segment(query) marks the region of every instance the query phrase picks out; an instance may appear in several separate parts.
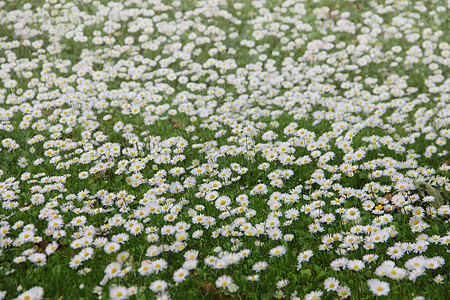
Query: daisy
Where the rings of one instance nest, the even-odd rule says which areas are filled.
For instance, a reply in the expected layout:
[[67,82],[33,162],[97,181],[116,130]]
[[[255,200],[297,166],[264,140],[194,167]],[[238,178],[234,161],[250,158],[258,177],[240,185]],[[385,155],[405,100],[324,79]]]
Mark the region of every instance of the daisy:
[[269,255],[272,257],[280,257],[287,253],[287,249],[283,246],[277,246],[269,251]]
[[347,263],[347,268],[352,270],[355,271],[359,271],[363,269],[364,269],[364,262],[360,260],[349,260]]
[[84,276],[91,272],[91,269],[89,268],[84,268],[78,271],[78,273],[79,275],[83,275]]
[[173,278],[175,282],[176,283],[180,283],[184,281],[185,281],[186,277],[189,275],[189,271],[185,269],[181,268],[177,270],[173,273]]
[[105,276],[107,276],[110,278],[118,277],[120,275],[121,271],[121,264],[118,262],[113,262],[109,264],[108,264],[106,268],[105,269]]
[[105,253],[110,254],[114,252],[116,252],[120,250],[120,244],[116,242],[107,242],[103,247]]
[[164,259],[158,259],[156,260],[150,264],[151,267],[150,272],[154,273],[158,273],[162,271],[167,268],[168,264],[167,263]]
[[330,291],[337,291],[337,289],[339,286],[339,280],[333,277],[329,277],[324,281],[324,285],[325,289],[329,292]]
[[80,267],[83,261],[83,258],[79,255],[75,255],[70,261],[69,264],[70,268],[75,269],[79,267],[79,265]]
[[120,253],[117,256],[117,260],[119,263],[123,263],[124,261],[130,257],[130,256],[129,252],[125,251]]
[[44,290],[43,288],[39,286],[36,286],[20,294],[16,299],[20,300],[33,299],[39,300],[43,298],[44,294]]
[[215,283],[217,288],[228,288],[233,282],[231,277],[226,275],[223,275],[217,279]]
[[13,261],[17,264],[25,262],[27,259],[27,257],[25,256],[19,256],[15,257]]
[[339,258],[332,261],[330,265],[333,270],[338,271],[341,269],[345,269],[347,265],[348,259],[346,258]]
[[94,240],[94,245],[98,247],[104,247],[108,241],[107,238],[103,237],[99,237]]
[[253,265],[252,270],[256,272],[259,272],[265,270],[268,266],[267,262],[263,261],[259,262],[258,262]]
[[368,262],[369,262],[369,263],[377,260],[379,256],[374,254],[367,254],[363,256],[363,261]]
[[372,292],[374,294],[377,296],[386,296],[389,294],[390,290],[389,283],[381,281],[377,279],[370,279],[366,282],[369,286],[369,288]]
[[129,292],[127,288],[123,286],[117,286],[113,285],[110,289],[109,295],[110,299],[118,300],[125,299],[129,297]]
[[168,286],[167,282],[166,282],[163,280],[157,280],[153,282],[152,282],[148,289],[152,290],[155,293],[161,292],[166,290]]
[[247,280],[250,281],[259,281],[259,275],[255,274],[256,275],[251,275],[247,277]]
[[439,268],[441,264],[439,260],[435,257],[434,257],[426,260],[425,267],[429,269],[434,269],[432,270]]
[[438,275],[433,278],[433,279],[436,283],[441,284],[444,282],[445,278],[445,277],[441,275]]
[[337,289],[337,291],[338,295],[344,299],[345,299],[351,296],[351,291],[349,287],[345,286],[339,286]]
[[279,290],[275,292],[273,296],[273,297],[277,299],[281,299],[285,298],[285,293],[281,290]]
[[305,295],[305,300],[316,300],[314,299],[320,300],[322,295],[323,295],[323,292],[321,291],[314,291],[312,292],[311,292]]
[[159,246],[153,245],[149,247],[148,247],[146,252],[146,256],[150,257],[154,257],[159,255],[162,251],[161,247]]
[[344,214],[343,217],[344,220],[348,220],[352,221],[353,220],[358,220],[356,219],[360,218],[360,213],[358,209],[353,207],[353,208],[346,209]]
[[401,247],[389,247],[386,254],[391,258],[396,260],[404,256],[405,251],[406,250]]
[[202,237],[203,233],[203,231],[201,230],[197,230],[193,232],[192,237],[195,239],[200,239]]
[[268,228],[266,232],[270,239],[274,240],[278,240],[282,238],[283,235],[281,230],[277,228]]
[[29,260],[35,264],[35,265],[39,266],[43,266],[45,265],[47,260],[47,256],[45,254],[41,253],[33,253],[28,257],[28,261]]
[[191,260],[197,259],[199,252],[198,250],[189,250],[184,253],[184,258],[187,259],[193,259]]
[[194,270],[196,267],[197,269],[198,261],[194,259],[189,259],[187,260],[183,263],[182,268],[186,269],[190,271],[190,270]]
[[87,260],[91,259],[94,253],[94,249],[90,247],[87,247],[80,251],[80,253],[78,254],[83,260]]

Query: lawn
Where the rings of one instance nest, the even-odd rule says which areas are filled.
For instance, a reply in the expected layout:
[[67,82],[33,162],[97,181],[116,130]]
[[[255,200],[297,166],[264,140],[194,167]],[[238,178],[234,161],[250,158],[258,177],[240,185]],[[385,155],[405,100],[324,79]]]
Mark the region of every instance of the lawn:
[[2,0],[0,10],[0,299],[373,299],[444,299],[449,290],[450,198],[450,157],[447,143],[450,137],[450,30],[448,1],[240,0],[113,0]]

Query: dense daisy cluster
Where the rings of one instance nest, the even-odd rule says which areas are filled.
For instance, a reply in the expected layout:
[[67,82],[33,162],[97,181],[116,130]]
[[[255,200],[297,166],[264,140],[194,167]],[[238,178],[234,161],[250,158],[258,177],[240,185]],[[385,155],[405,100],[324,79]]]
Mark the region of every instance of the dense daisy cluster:
[[391,296],[418,299],[446,294],[448,290],[448,262],[450,195],[448,140],[450,136],[450,51],[448,25],[449,4],[445,1],[344,1],[268,0],[246,1],[211,0],[181,1],[143,0],[111,1],[69,0],[13,1],[0,1],[0,277],[0,298],[26,299],[92,297],[123,299],[135,296],[139,299],[198,298],[202,296],[249,298],[306,299]]

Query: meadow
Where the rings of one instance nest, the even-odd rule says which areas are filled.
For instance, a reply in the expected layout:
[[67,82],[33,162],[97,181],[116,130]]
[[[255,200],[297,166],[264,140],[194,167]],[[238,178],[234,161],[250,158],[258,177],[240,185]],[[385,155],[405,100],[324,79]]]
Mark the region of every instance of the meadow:
[[449,292],[450,196],[449,166],[450,110],[450,58],[449,1],[439,0],[362,0],[358,1],[304,0],[113,0],[2,0],[0,10],[0,299],[416,299],[444,299]]

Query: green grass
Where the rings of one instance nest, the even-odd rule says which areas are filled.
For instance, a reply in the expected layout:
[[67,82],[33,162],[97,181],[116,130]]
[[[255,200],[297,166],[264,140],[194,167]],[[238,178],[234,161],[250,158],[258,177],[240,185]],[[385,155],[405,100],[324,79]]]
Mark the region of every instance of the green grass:
[[[378,292],[367,281],[375,278],[389,284],[389,291],[379,298],[397,299],[440,298],[449,290],[449,263],[435,261],[448,258],[450,182],[448,176],[449,102],[447,85],[449,40],[445,1],[426,2],[423,12],[416,1],[241,1],[242,9],[236,1],[177,1],[162,1],[163,5],[140,1],[19,1],[4,1],[0,10],[0,233],[0,298],[77,299],[107,298],[164,299],[282,299],[347,298],[341,291],[327,290],[323,283],[333,276],[351,299],[377,299]],[[197,265],[177,284],[174,276],[186,262],[185,252],[198,249]],[[106,269],[115,262],[119,253],[128,255],[119,268],[130,267],[126,275],[104,280]],[[110,242],[120,234],[127,234],[129,239],[113,254],[98,243],[100,237]],[[145,262],[159,259],[167,265],[161,272],[141,275]],[[388,220],[376,229],[389,235],[385,242],[370,244],[377,234],[366,229],[375,227],[378,215]],[[226,267],[207,265],[207,257],[226,258],[233,254],[238,263],[228,262]],[[425,256],[426,271],[415,279],[410,263]],[[363,158],[349,162],[354,171],[344,171],[346,154],[365,149]],[[369,253],[379,257],[359,271],[351,270],[355,260],[360,261]],[[354,34],[337,25],[343,12],[356,28]],[[269,179],[270,173],[292,171],[278,186]],[[170,225],[189,225],[180,235],[161,233]],[[414,46],[422,51],[419,63],[405,64]],[[73,244],[91,229],[94,240],[79,248]],[[166,293],[153,292],[149,287],[157,280],[166,281]],[[114,44],[95,44],[92,38],[96,35],[115,39]],[[55,219],[62,220],[65,236],[53,235]],[[343,257],[350,261],[346,269],[336,270],[332,263]],[[77,267],[70,266],[84,250],[93,252]],[[152,244],[166,249],[154,257],[145,256]],[[213,198],[201,188],[221,183]],[[27,251],[43,254],[46,263],[39,265]],[[121,15],[120,28],[110,31],[116,11]],[[126,225],[129,220],[142,226],[136,236]],[[393,246],[406,252],[396,260],[389,253]],[[269,236],[270,226],[280,229],[283,239]],[[397,269],[387,268],[383,277],[379,272],[387,261],[393,261]],[[220,208],[219,198],[229,201],[227,217]],[[146,182],[134,186],[129,177],[140,175]],[[395,202],[396,196],[413,199],[408,206]],[[58,249],[46,255],[46,246],[56,241]],[[252,268],[259,262],[267,262],[267,268],[259,272]],[[278,158],[270,159],[263,152],[268,146]],[[314,255],[297,266],[307,249]],[[267,193],[254,192],[259,183],[266,185]],[[385,35],[393,26],[401,36],[394,37]],[[113,218],[121,214],[125,224],[114,225]],[[81,216],[86,218],[84,226],[71,226]],[[278,136],[270,141],[264,137],[270,129]],[[232,169],[229,178],[219,176],[226,167]],[[223,287],[219,283],[225,274],[232,279]],[[161,70],[168,70],[178,78],[172,81]],[[149,233],[158,233],[158,241],[149,242]],[[357,209],[360,217],[352,221],[351,209]],[[352,237],[361,241],[345,244],[343,238]],[[182,176],[173,174],[175,166],[184,169]],[[148,23],[136,29],[132,27],[144,18]],[[419,33],[417,41],[408,41],[410,33]],[[399,53],[386,54],[395,46],[402,46]],[[405,274],[401,280],[394,279],[392,271]],[[328,223],[320,217],[325,214],[336,219]],[[100,164],[114,163],[110,168],[101,171]],[[136,163],[143,164],[139,172],[130,169]],[[75,30],[86,42],[70,36]],[[323,165],[319,164],[330,152],[333,156]],[[286,216],[295,210],[299,215],[291,220]],[[263,231],[246,236],[248,228]],[[191,173],[201,165],[205,170],[200,174]],[[267,31],[262,39],[255,38],[260,30]],[[210,224],[197,222],[198,217],[211,220]],[[290,162],[283,160],[283,151],[288,151]],[[152,210],[140,219],[139,210]],[[63,129],[58,134],[52,132],[57,124]],[[277,246],[287,253],[277,257]],[[323,241],[330,235],[335,240],[329,244]],[[98,71],[108,75],[97,81]],[[165,31],[165,27],[174,26],[173,34]],[[361,57],[370,58],[366,65],[359,61]],[[383,144],[371,143],[376,135]],[[32,45],[42,40],[40,51]],[[245,249],[249,256],[235,256]],[[159,44],[154,51],[147,42]],[[374,208],[364,209],[370,199]],[[270,164],[266,170],[259,168],[262,163]],[[225,39],[218,38],[218,31],[225,33]],[[377,88],[390,93],[385,98]],[[426,227],[417,230],[414,221]],[[312,226],[319,224],[324,229],[317,231]],[[297,193],[297,201],[286,201]],[[247,279],[258,274],[258,282]],[[38,195],[44,201],[32,203]],[[82,172],[92,173],[82,180]],[[21,128],[27,118],[30,126]],[[127,46],[127,37],[135,41]],[[432,50],[424,49],[430,41]],[[306,146],[315,141],[314,149]],[[88,267],[87,274],[78,273]]]

